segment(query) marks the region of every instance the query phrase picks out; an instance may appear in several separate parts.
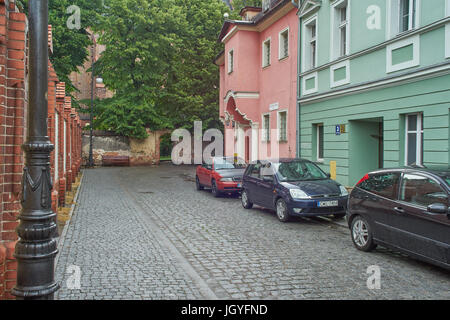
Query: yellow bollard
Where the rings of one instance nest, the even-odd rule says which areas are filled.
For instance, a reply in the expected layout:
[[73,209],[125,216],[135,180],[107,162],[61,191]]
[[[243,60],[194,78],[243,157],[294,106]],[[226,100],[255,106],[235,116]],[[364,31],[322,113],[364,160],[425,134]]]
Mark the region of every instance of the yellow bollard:
[[336,161],[330,161],[330,171],[331,179],[336,180],[336,170],[337,172],[336,168],[337,166]]

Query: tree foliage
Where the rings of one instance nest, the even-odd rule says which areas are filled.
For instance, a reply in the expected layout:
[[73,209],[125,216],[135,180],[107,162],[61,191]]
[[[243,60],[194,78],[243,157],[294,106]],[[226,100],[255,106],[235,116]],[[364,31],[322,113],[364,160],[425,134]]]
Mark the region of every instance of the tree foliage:
[[[213,63],[214,56],[221,50],[221,45],[216,40],[223,22],[223,13],[229,10],[221,0],[109,0],[108,5],[103,14],[98,16],[100,23],[95,29],[101,34],[99,42],[107,46],[95,67],[107,86],[115,92],[115,96],[102,102],[96,115],[98,128],[107,128],[128,136],[141,137],[146,127],[152,130],[182,127],[192,129],[194,120],[202,120],[204,127],[219,127],[218,117],[219,77],[218,69]],[[141,117],[137,119],[133,116],[140,113]]]
[[[66,90],[69,92],[76,90],[69,78],[71,72],[78,71],[78,67],[83,65],[89,54],[87,48],[92,42],[86,29],[97,24],[97,15],[103,11],[105,1],[110,0],[51,0],[49,3],[49,22],[52,26],[53,40],[53,54],[49,57],[52,63],[58,76],[59,80],[66,83]],[[66,11],[71,5],[77,5],[80,9],[80,29],[69,29],[67,25],[67,21],[72,14]],[[30,0],[21,0],[19,5],[23,7],[24,12],[28,14],[28,4]]]

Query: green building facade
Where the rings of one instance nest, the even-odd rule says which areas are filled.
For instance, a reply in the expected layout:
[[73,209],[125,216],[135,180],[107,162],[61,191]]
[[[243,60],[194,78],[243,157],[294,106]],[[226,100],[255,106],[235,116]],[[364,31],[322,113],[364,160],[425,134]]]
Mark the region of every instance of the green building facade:
[[298,156],[317,162],[327,172],[336,166],[336,180],[347,186],[352,186],[367,172],[378,168],[411,165],[448,165],[450,157],[449,141],[450,101],[450,0],[305,0],[300,3],[299,11],[300,45],[298,93]]

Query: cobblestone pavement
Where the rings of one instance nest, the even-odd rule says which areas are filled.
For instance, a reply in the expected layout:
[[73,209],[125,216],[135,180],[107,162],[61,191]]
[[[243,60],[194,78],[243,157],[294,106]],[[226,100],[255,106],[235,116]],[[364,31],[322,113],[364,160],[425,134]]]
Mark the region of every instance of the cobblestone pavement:
[[[243,209],[237,197],[214,198],[209,191],[196,191],[194,181],[195,167],[180,167],[167,164],[158,167],[124,168],[103,168],[84,171],[84,178],[77,206],[62,245],[55,276],[62,286],[56,297],[61,299],[450,299],[450,272],[380,248],[371,253],[364,253],[354,249],[344,220],[338,223],[319,219],[297,219],[289,223],[280,223],[273,212],[256,207],[251,210]],[[381,270],[381,290],[367,289],[367,267],[377,265]],[[81,267],[81,289],[68,289],[67,285],[72,265]]]

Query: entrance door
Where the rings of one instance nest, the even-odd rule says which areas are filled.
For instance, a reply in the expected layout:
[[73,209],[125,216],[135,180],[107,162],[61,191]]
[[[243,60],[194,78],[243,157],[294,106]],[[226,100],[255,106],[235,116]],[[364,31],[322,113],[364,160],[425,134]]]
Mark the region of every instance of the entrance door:
[[382,118],[375,118],[371,119],[363,119],[350,121],[349,140],[349,182],[352,186],[367,173],[383,166],[383,125]]
[[250,161],[250,137],[247,135],[245,138],[245,160],[248,164]]

